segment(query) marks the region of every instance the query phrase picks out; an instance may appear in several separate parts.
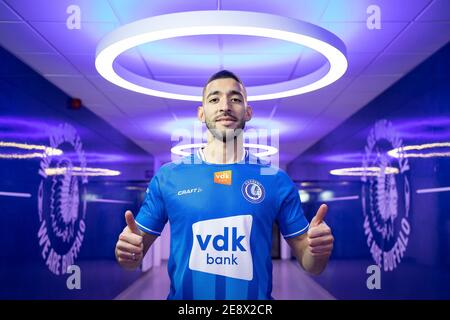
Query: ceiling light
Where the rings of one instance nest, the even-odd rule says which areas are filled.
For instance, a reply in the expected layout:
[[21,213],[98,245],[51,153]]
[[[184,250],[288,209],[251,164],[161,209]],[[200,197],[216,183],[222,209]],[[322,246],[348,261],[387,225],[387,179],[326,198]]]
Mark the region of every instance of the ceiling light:
[[61,175],[65,175],[68,171],[74,176],[116,176],[121,174],[120,171],[101,168],[92,168],[84,167],[86,168],[76,167],[68,167],[70,168],[62,167],[57,168],[49,168],[45,169],[46,176]]
[[[381,171],[381,167],[356,167],[352,168],[348,168],[334,169],[330,171],[330,174],[334,175],[343,176],[379,176]],[[399,172],[398,168],[392,167],[385,167],[384,169],[384,173],[387,174],[398,174]]]
[[320,68],[305,76],[288,81],[272,84],[247,87],[248,101],[270,100],[298,95],[313,91],[327,86],[339,79],[346,72],[348,65],[345,45],[336,35],[316,25],[295,19],[270,14],[254,12],[213,10],[215,11],[202,11],[182,12],[156,16],[136,21],[118,28],[101,40],[97,47],[95,65],[97,70],[104,78],[120,87],[136,92],[164,98],[193,101],[202,101],[202,87],[181,85],[162,82],[143,77],[126,69],[114,61],[124,52],[144,44],[161,40],[187,36],[212,35],[236,35],[264,37],[286,41],[310,48],[324,56],[328,60]]
[[25,150],[38,150],[42,152],[22,153],[0,153],[0,159],[22,159],[39,158],[43,158],[49,156],[53,156],[62,155],[63,151],[59,149],[53,148],[43,145],[36,145],[21,143],[0,141],[0,147],[7,148],[15,148]]
[[405,151],[418,150],[430,149],[441,148],[446,148],[450,147],[450,142],[443,142],[441,143],[432,143],[417,145],[411,145],[393,149],[387,152],[389,156],[396,158],[401,158],[399,157],[408,158],[421,158],[442,157],[450,157],[450,151],[444,152],[418,153],[408,153]]

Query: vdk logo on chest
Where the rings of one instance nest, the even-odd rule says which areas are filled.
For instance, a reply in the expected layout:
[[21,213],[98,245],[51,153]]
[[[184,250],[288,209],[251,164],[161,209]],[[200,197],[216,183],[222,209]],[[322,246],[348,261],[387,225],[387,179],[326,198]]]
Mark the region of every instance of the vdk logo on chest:
[[[230,251],[234,252],[238,250],[243,251],[247,251],[242,245],[242,241],[245,237],[245,235],[237,236],[237,227],[232,227],[232,234],[229,234],[229,227],[224,227],[223,235],[221,234],[217,235],[213,238],[212,243],[213,248],[217,251]],[[215,257],[207,255],[207,264],[227,264],[238,265],[237,258],[233,252],[231,256],[219,256]],[[211,241],[212,234],[208,234],[204,240],[201,235],[197,235],[197,239],[200,246],[201,250],[206,251]],[[229,245],[231,241],[231,246]]]
[[253,269],[251,252],[250,247],[250,234],[252,223],[252,215],[240,215],[231,217],[207,220],[198,222],[192,225],[193,235],[193,244],[189,264],[190,269],[242,279],[251,280],[253,276]]

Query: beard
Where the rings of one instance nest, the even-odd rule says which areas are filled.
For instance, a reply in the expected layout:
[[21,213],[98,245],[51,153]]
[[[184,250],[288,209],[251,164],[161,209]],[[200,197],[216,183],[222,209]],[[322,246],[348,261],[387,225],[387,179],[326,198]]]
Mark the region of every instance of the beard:
[[216,117],[212,119],[206,119],[205,123],[207,128],[215,138],[221,141],[225,142],[233,140],[237,138],[242,133],[245,126],[246,121],[244,119],[238,120],[237,119],[237,124],[236,128],[230,128],[218,129],[216,120],[220,117],[225,116],[231,116],[227,114],[228,115],[221,115]]

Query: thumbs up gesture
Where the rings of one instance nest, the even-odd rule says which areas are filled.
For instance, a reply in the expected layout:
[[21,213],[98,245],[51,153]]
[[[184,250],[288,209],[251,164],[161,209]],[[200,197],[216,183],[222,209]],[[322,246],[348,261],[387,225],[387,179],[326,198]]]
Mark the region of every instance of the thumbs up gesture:
[[125,218],[127,226],[122,231],[116,244],[116,248],[115,252],[117,260],[122,267],[130,269],[133,269],[139,266],[143,257],[143,237],[141,232],[138,228],[133,215],[131,211],[127,210],[125,214]]
[[327,205],[322,204],[313,219],[311,220],[309,229],[307,234],[308,240],[308,248],[312,256],[317,257],[330,257],[333,247],[334,238],[332,235],[330,227],[323,221],[327,213],[328,209]]

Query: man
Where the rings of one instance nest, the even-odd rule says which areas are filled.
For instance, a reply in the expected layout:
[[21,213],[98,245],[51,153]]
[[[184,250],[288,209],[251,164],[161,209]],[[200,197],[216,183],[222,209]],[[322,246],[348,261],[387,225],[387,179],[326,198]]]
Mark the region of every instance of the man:
[[330,229],[323,220],[327,211],[327,205],[322,205],[309,225],[304,215],[296,186],[284,171],[277,169],[273,175],[261,175],[261,168],[268,165],[262,163],[243,149],[242,129],[252,116],[252,109],[247,103],[246,90],[238,77],[229,71],[223,70],[213,75],[208,81],[203,91],[203,104],[198,109],[198,118],[208,127],[208,144],[183,161],[168,163],[161,167],[151,181],[143,204],[135,221],[130,211],[125,212],[126,226],[120,235],[116,247],[116,257],[121,266],[132,269],[137,268],[148,249],[163,229],[166,222],[170,221],[171,242],[168,269],[171,281],[169,299],[272,299],[272,265],[271,258],[272,226],[274,222],[278,224],[282,234],[292,249],[300,265],[309,273],[320,274],[326,266],[333,247],[333,237]]

